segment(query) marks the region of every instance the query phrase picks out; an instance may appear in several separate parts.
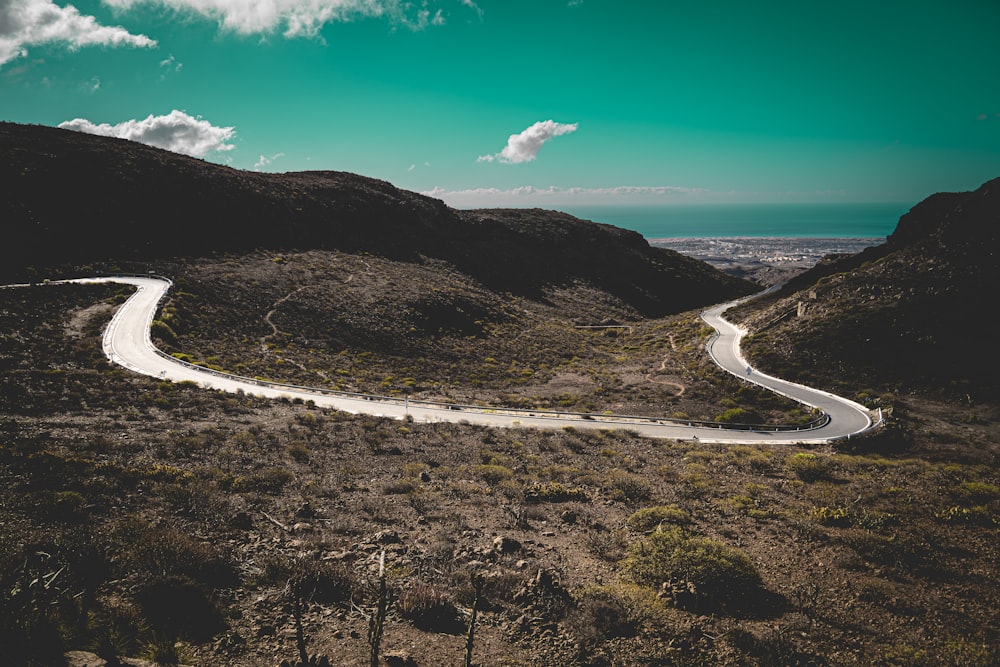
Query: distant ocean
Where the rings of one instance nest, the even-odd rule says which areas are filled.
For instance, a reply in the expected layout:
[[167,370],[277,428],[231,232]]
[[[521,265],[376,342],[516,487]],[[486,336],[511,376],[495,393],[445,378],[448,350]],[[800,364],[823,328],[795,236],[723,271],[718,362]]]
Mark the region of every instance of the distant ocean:
[[912,204],[877,203],[873,204],[786,204],[631,206],[603,206],[559,207],[559,209],[581,218],[610,224],[639,232],[647,239],[733,237],[798,238],[882,238],[892,233],[900,217],[911,208]]

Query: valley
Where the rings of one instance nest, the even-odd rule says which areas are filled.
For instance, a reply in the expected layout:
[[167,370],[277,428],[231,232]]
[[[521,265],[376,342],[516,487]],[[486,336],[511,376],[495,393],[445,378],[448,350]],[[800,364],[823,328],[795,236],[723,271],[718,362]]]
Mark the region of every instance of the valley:
[[[76,650],[110,661],[141,657],[163,664],[264,666],[346,664],[429,665],[927,666],[995,664],[1000,613],[1000,493],[996,357],[971,355],[966,314],[981,309],[984,290],[997,283],[997,181],[971,192],[934,194],[905,215],[885,244],[826,257],[759,299],[731,308],[725,317],[747,331],[738,348],[754,371],[817,387],[885,415],[884,428],[845,440],[817,443],[726,442],[640,435],[633,423],[560,423],[558,428],[497,428],[464,420],[441,422],[344,412],[306,396],[213,391],[197,377],[142,375],[108,361],[104,327],[134,293],[133,285],[76,283],[0,289],[0,620],[0,644],[10,665],[63,665]],[[255,175],[119,140],[0,123],[0,193],[4,284],[128,273],[167,275],[174,284],[147,323],[124,333],[198,369],[291,385],[389,397],[396,405],[431,401],[490,409],[622,414],[676,420],[785,424],[811,421],[811,411],[718,368],[704,352],[713,332],[700,313],[761,288],[619,229],[540,209],[459,210],[380,181],[342,172]]]

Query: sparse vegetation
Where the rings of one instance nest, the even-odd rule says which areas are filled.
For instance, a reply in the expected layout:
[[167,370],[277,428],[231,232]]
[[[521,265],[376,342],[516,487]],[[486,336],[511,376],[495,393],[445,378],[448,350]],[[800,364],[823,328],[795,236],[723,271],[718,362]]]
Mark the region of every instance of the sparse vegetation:
[[655,531],[631,545],[625,558],[620,563],[621,574],[632,582],[659,590],[669,591],[678,605],[694,608],[699,603],[724,607],[741,603],[754,596],[762,584],[759,573],[743,551],[708,538],[696,535],[680,527],[673,526]]
[[[11,664],[57,665],[66,649],[92,649],[110,662],[127,655],[210,665],[336,664],[461,662],[489,665],[929,665],[990,665],[996,655],[998,544],[997,405],[972,394],[947,401],[830,367],[831,381],[890,416],[890,428],[873,436],[812,449],[643,440],[627,430],[498,430],[464,424],[426,424],[330,412],[305,402],[268,401],[138,376],[108,365],[100,351],[99,330],[126,294],[116,285],[0,290],[0,641]],[[646,320],[623,299],[584,285],[546,286],[544,295],[497,293],[440,260],[286,249],[156,266],[178,279],[157,334],[178,356],[250,375],[475,402],[668,414],[697,419],[740,408],[776,422],[809,416],[717,373],[699,356],[705,334],[694,313]],[[594,319],[596,309],[635,324],[614,337],[571,328],[572,317]]]
[[655,506],[641,509],[629,516],[626,522],[630,529],[637,532],[649,532],[657,530],[666,525],[681,525],[692,521],[688,513],[675,506]]

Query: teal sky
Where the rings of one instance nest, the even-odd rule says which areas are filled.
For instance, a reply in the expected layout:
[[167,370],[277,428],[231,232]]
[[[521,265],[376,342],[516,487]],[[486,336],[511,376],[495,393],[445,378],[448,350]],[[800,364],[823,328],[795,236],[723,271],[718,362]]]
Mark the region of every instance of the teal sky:
[[941,190],[969,190],[1000,174],[1000,4],[996,0],[803,2],[727,0],[708,2],[575,0],[81,0],[70,6],[59,0],[0,0],[0,119],[112,133],[164,146],[244,169],[279,171],[332,168],[384,179],[404,188],[433,194],[457,206],[741,202],[914,202]]

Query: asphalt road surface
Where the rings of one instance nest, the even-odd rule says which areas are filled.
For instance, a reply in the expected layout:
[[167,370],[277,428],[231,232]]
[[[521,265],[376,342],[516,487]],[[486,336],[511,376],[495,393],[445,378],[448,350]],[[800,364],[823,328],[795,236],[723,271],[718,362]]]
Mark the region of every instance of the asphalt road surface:
[[816,428],[794,431],[753,431],[683,424],[663,419],[502,409],[429,403],[399,398],[354,394],[263,382],[193,366],[159,353],[150,340],[150,327],[159,302],[172,284],[167,280],[155,277],[102,277],[64,282],[93,283],[113,282],[134,285],[138,290],[115,313],[103,336],[103,350],[110,360],[135,372],[174,382],[191,381],[209,389],[274,398],[300,399],[314,402],[318,406],[349,412],[403,419],[409,417],[418,422],[464,422],[500,427],[626,429],[648,437],[736,444],[769,443],[792,443],[815,444],[845,439],[875,427],[869,412],[863,406],[831,394],[768,376],[750,368],[739,352],[739,342],[743,332],[720,316],[732,303],[716,306],[702,313],[703,319],[719,333],[709,345],[709,353],[722,368],[744,379],[777,392],[822,411],[829,416],[828,422]]

